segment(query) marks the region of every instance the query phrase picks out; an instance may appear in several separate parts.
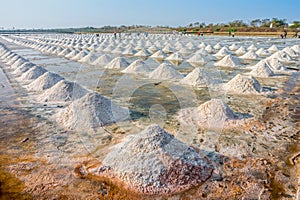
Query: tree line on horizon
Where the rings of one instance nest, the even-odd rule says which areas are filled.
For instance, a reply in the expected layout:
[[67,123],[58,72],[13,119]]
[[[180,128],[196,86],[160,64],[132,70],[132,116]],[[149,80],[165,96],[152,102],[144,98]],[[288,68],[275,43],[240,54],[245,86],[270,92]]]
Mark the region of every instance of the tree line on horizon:
[[252,20],[248,23],[247,23],[242,20],[234,20],[227,23],[220,23],[212,24],[214,23],[207,24],[204,22],[201,23],[199,22],[190,23],[184,27],[180,27],[183,28],[209,28],[228,27],[239,27],[268,28],[300,28],[300,21],[295,20],[290,24],[288,24],[286,19],[283,19],[274,18],[270,19],[256,19]]

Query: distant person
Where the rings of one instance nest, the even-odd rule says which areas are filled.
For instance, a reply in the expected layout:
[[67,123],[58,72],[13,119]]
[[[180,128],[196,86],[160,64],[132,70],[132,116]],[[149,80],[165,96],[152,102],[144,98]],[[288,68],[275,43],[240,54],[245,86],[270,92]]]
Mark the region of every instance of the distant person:
[[121,32],[118,33],[120,34],[118,34],[120,39],[121,39]]
[[296,38],[298,38],[298,31],[296,31],[293,37]]
[[199,37],[201,34],[201,32],[199,31],[197,33]]
[[204,36],[204,33],[202,31],[200,35],[203,36]]
[[233,37],[235,37],[235,33],[233,31],[231,35]]
[[116,40],[117,36],[117,32],[114,32],[114,37]]
[[287,30],[284,30],[284,38],[288,37],[287,36]]
[[229,37],[230,37],[232,33],[231,32],[230,30],[228,33]]

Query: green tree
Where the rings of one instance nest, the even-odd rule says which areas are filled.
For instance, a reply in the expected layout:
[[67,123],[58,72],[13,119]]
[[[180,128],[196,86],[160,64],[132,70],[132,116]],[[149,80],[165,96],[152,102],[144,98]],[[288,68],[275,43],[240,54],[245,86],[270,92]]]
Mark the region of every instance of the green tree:
[[290,28],[296,29],[294,28],[300,28],[300,21],[293,21],[292,25],[290,25]]
[[250,26],[254,27],[258,27],[261,26],[262,21],[259,19],[255,19],[250,22]]
[[261,27],[270,27],[271,22],[270,19],[262,19],[261,22]]

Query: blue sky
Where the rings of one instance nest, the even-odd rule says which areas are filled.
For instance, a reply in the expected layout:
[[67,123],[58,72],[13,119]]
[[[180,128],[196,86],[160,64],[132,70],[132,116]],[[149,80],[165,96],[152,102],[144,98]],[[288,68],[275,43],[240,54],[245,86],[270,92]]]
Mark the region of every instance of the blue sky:
[[282,19],[286,19],[289,21],[296,20],[300,21],[300,0],[0,0],[0,27],[9,28],[13,27],[20,28],[47,28],[80,27],[89,26],[100,27],[106,25],[149,25],[153,26],[158,25],[183,26],[193,22],[204,22],[209,23],[228,22],[233,20],[240,19],[247,21],[258,18],[262,19],[275,17]]

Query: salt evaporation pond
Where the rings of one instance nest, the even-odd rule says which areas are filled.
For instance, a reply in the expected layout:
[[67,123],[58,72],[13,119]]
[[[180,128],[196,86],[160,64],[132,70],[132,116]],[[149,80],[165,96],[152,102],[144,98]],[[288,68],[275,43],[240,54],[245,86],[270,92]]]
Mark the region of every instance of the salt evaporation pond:
[[[112,34],[89,35],[55,34],[28,34],[24,35],[0,35],[1,94],[0,99],[1,110],[0,131],[2,151],[0,155],[1,165],[0,174],[1,192],[5,197],[23,199],[33,198],[102,199],[231,199],[263,199],[284,198],[296,199],[298,194],[299,162],[299,69],[300,63],[299,40],[256,37],[224,37],[163,34],[147,35],[124,34],[115,40]],[[133,63],[144,64],[139,67],[132,65],[129,73],[124,69]],[[272,75],[265,76],[260,60]],[[138,158],[136,163],[127,166],[126,161],[134,162],[134,155]],[[259,83],[259,92],[252,92],[251,88],[257,88]],[[26,73],[33,79],[27,79]],[[162,69],[158,66],[169,66]],[[231,62],[234,58],[239,62]]]

